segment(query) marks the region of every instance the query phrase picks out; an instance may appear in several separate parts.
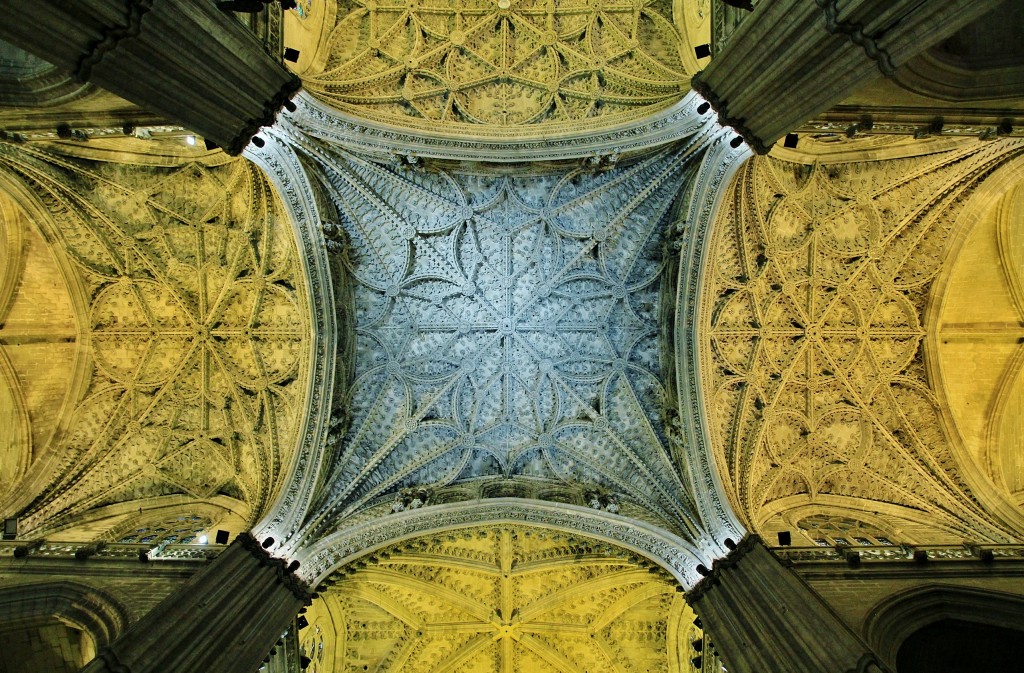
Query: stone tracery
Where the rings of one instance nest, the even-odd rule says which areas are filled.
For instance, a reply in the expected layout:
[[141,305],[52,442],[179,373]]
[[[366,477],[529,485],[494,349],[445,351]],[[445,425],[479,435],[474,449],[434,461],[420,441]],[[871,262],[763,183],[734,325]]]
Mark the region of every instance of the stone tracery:
[[709,336],[704,341],[710,413],[717,455],[740,511],[755,528],[786,502],[803,504],[831,496],[845,497],[871,512],[871,502],[900,504],[907,514],[953,536],[985,535],[1002,540],[1006,529],[984,512],[959,474],[922,361],[923,321],[930,284],[938,273],[958,210],[981,178],[1020,151],[1013,143],[934,154],[880,165],[842,164],[805,166],[758,159],[746,167],[718,221],[723,225],[716,242],[714,275],[704,299]]
[[320,156],[349,241],[347,254],[356,288],[357,363],[355,383],[349,395],[353,423],[332,476],[331,510],[320,530],[402,488],[479,478],[538,479],[603,487],[626,495],[627,507],[671,530],[692,534],[695,510],[666,451],[659,410],[661,397],[656,322],[663,230],[676,194],[674,178],[686,156],[679,148],[624,168],[596,174],[579,169],[520,178],[392,169],[339,153]]
[[281,211],[264,178],[243,162],[150,169],[76,160],[55,153],[20,150],[4,152],[3,163],[42,199],[60,225],[59,236],[72,261],[71,275],[81,280],[89,307],[83,340],[89,347],[87,385],[60,441],[62,469],[23,518],[25,527],[58,526],[84,511],[126,501],[181,493],[202,500],[221,493],[247,504],[254,518],[268,505],[289,453],[302,394],[306,352],[306,329],[300,309],[305,289],[298,275],[291,233],[280,225]]
[[506,133],[524,125],[604,125],[644,116],[679,99],[688,89],[681,53],[684,48],[673,24],[671,4],[659,0],[596,2],[585,0],[473,0],[453,5],[448,3],[363,0],[342,3],[324,72],[305,78],[307,89],[337,108],[366,118],[423,129],[464,127],[469,133]]

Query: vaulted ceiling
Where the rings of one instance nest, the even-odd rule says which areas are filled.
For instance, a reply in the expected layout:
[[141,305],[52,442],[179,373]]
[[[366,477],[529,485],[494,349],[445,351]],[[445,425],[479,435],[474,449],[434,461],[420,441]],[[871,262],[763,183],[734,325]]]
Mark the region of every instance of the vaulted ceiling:
[[[4,260],[2,354],[6,450],[15,460],[4,460],[4,509],[20,512],[24,528],[41,533],[100,518],[99,531],[135,512],[135,519],[166,515],[140,513],[195,501],[193,512],[211,506],[242,524],[255,522],[269,506],[286,473],[296,440],[296,421],[304,404],[308,332],[304,282],[296,257],[295,242],[267,181],[247,162],[206,155],[165,164],[139,154],[135,162],[96,147],[69,155],[64,148],[4,146],[0,150],[6,194],[3,211],[7,250]],[[97,534],[87,525],[83,535]]]
[[582,537],[519,526],[473,527],[451,533],[416,539],[378,552],[367,562],[331,578],[332,585],[306,614],[310,625],[302,632],[302,651],[313,660],[309,670],[314,673],[339,673],[343,671],[483,673],[517,671],[548,673],[672,671],[678,673],[693,670],[689,659],[690,642],[702,637],[677,585],[633,554]]
[[694,65],[691,49],[673,22],[674,5],[666,0],[592,2],[588,0],[467,0],[459,2],[348,0],[336,4],[336,24],[331,28],[326,53],[317,57],[323,66],[304,73],[305,88],[332,107],[368,119],[419,129],[442,129],[451,134],[505,135],[522,132],[524,127],[540,127],[549,132],[572,127],[595,128],[644,116],[673,103],[686,93]]
[[[1024,531],[1021,443],[1021,142],[803,135],[800,148],[748,161],[725,183],[737,156],[689,88],[694,45],[708,40],[708,3],[498,0],[453,2],[301,2],[286,21],[304,49],[298,66],[307,90],[243,161],[195,149],[181,130],[168,138],[0,144],[0,507],[34,535],[156,541],[254,527],[304,551],[302,572],[336,582],[311,611],[303,642],[319,671],[688,671],[677,650],[695,635],[676,585],[701,561],[721,553],[724,533],[804,531],[807,541],[940,542],[1019,540]],[[641,549],[673,573],[650,570]]]

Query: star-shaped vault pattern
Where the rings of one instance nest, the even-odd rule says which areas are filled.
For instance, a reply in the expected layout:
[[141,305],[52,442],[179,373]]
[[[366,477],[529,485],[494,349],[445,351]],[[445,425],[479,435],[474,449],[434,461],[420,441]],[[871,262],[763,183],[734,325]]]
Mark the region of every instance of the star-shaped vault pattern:
[[351,422],[331,475],[332,520],[342,518],[403,488],[438,486],[477,479],[542,480],[624,494],[644,515],[671,530],[690,530],[693,508],[665,447],[660,411],[662,403],[657,318],[662,269],[663,232],[676,196],[676,176],[686,158],[681,150],[663,152],[630,166],[599,173],[570,170],[522,177],[397,170],[338,153],[323,169],[348,240],[346,258],[356,291],[356,380],[348,394]]
[[421,673],[477,673],[613,671],[623,673],[663,670],[693,671],[690,663],[678,659],[695,635],[694,615],[671,580],[622,550],[584,538],[534,529],[507,526],[466,529],[453,534],[423,538],[380,551],[363,568],[333,575],[331,586],[307,613],[310,626],[303,630],[301,645],[314,673],[329,673],[345,670]]
[[359,0],[339,3],[339,21],[332,35],[326,67],[319,75],[306,77],[306,88],[332,106],[362,116],[404,126],[436,129],[439,121],[449,128],[473,124],[475,134],[484,126],[495,132],[532,124],[562,124],[597,119],[603,124],[641,117],[680,98],[688,89],[689,76],[682,66],[681,51],[685,48],[674,26],[671,3],[659,1],[611,0],[468,0],[457,2],[402,0]]

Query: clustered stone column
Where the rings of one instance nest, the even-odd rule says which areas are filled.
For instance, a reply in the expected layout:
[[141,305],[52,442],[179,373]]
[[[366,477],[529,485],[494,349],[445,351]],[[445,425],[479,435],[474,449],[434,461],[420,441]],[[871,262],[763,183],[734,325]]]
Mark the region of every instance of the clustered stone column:
[[184,125],[233,154],[239,154],[261,127],[273,123],[276,113],[300,87],[299,80],[229,13],[221,12],[213,1],[191,2],[141,0],[37,0],[30,2],[0,1],[0,38],[68,71],[80,80],[92,82],[142,107]]
[[271,557],[249,533],[242,533],[230,546],[186,584],[131,626],[83,669],[83,673],[194,673],[201,671],[224,673],[254,673],[303,607],[311,603],[312,595],[283,560]]
[[692,82],[692,87],[713,105],[722,124],[734,127],[757,153],[767,154],[774,142],[809,119],[848,97],[861,85],[881,74],[890,77],[901,64],[1000,5],[1001,0],[798,0],[772,0],[761,3],[729,39],[727,46]]
[[710,573],[687,593],[686,600],[698,615],[705,631],[713,641],[730,673],[764,673],[770,671],[785,671],[789,673],[877,673],[888,672],[877,657],[804,581],[778,561],[756,535],[749,535],[726,557],[716,561]]

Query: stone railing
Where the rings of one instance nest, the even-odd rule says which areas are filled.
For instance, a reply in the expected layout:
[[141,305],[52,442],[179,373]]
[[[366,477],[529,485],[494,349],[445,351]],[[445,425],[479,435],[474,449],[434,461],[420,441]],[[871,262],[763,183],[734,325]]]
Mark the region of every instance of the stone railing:
[[169,544],[78,542],[49,541],[45,540],[21,541],[0,541],[0,559],[9,558],[84,559],[151,561],[168,560],[205,561],[216,557],[225,549],[227,545],[207,544]]
[[911,561],[915,562],[936,561],[983,561],[990,562],[996,560],[1015,559],[1024,561],[1024,545],[983,545],[964,544],[960,545],[935,545],[851,546],[773,547],[772,552],[783,561],[797,563],[837,561],[848,563],[894,561]]

